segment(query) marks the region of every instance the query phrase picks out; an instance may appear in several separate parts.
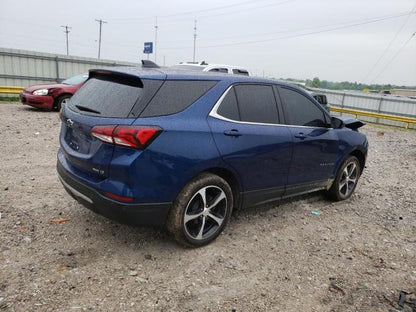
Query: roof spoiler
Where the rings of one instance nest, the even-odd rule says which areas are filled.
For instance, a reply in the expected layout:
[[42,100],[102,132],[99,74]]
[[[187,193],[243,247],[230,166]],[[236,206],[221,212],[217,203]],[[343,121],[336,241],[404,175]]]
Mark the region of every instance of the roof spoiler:
[[126,73],[115,71],[110,70],[112,69],[90,69],[89,72],[89,79],[93,78],[105,81],[114,82],[134,87],[143,88],[143,82],[138,76],[132,75]]
[[160,68],[160,66],[159,66],[155,63],[149,60],[141,60],[142,66],[144,68]]

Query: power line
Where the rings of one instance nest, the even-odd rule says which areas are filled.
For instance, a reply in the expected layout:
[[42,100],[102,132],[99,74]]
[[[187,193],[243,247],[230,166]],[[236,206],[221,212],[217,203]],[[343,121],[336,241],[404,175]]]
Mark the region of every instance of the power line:
[[102,24],[108,22],[101,20],[103,19],[96,20],[98,19],[94,19],[99,23],[99,40],[98,55],[98,59],[100,59],[101,43],[102,28]]
[[[238,3],[227,5],[216,7],[204,9],[190,11],[179,13],[164,15],[158,16],[161,18],[168,18],[187,15],[194,15],[200,13],[206,12],[215,11],[232,8],[235,7],[247,5],[252,3],[256,3],[261,2],[268,1],[270,0],[249,0],[251,1],[246,1]],[[128,20],[135,21],[148,20],[152,18],[150,17],[142,17],[138,18],[112,18],[108,20],[117,21],[130,21]],[[279,2],[270,4],[270,6],[274,5],[278,5],[290,2],[297,1],[295,0],[287,0]]]
[[66,34],[66,47],[67,55],[69,55],[69,44],[68,35],[70,31],[68,30],[73,28],[71,27],[70,27],[66,25],[65,26],[61,26],[61,27],[66,29],[64,31]]
[[[407,13],[399,13],[401,14],[383,16],[368,18],[365,19],[353,20],[345,22],[326,24],[318,26],[306,28],[299,28],[275,32],[261,33],[257,33],[245,34],[244,37],[254,37],[274,35],[288,33],[292,33],[313,30],[317,30],[323,28],[336,26],[340,25],[344,25],[349,26],[353,23],[357,23],[364,22],[373,21],[376,19],[386,19],[395,18],[409,14]],[[215,41],[226,40],[237,37],[235,36],[219,37],[215,37]],[[176,41],[169,41],[171,42],[178,42],[178,40],[174,40]],[[189,40],[181,40],[184,42]],[[170,47],[165,47],[168,49]],[[169,42],[167,41],[164,42]],[[172,48],[175,49],[177,48]]]
[[[317,31],[306,32],[302,34],[291,35],[266,39],[258,40],[247,41],[243,41],[232,43],[219,44],[203,46],[199,46],[202,48],[212,48],[228,46],[234,46],[241,45],[254,44],[273,41],[307,36],[317,34],[334,31],[348,28],[360,26],[387,20],[401,17],[410,14],[408,13],[403,13],[401,14],[393,15],[385,17],[377,18],[351,24],[351,23],[343,26],[335,27]],[[163,49],[182,49],[187,47],[167,47]],[[276,34],[281,33],[285,33],[283,32],[276,32]],[[411,13],[414,14],[416,13]]]
[[[277,6],[292,2],[297,0],[284,0],[286,1],[277,2],[259,6],[253,6],[249,8],[246,8],[235,11],[231,11],[220,12],[212,14],[202,15],[197,15],[198,19],[202,19],[207,18],[214,16],[214,17],[223,16],[225,15],[228,16],[231,14],[235,14],[243,12],[246,13],[248,9],[251,13],[251,11],[270,7]],[[182,20],[186,20],[190,17],[186,17],[179,19]]]
[[[169,17],[181,15],[186,15],[204,12],[221,10],[224,9],[232,8],[233,7],[245,5],[258,2],[263,2],[266,0],[250,0],[252,1],[247,1],[233,4],[217,7],[205,9],[198,10],[185,12],[176,14],[167,15],[164,17]],[[289,2],[287,1],[282,1],[285,2]],[[289,1],[293,1],[295,0],[291,0]]]
[[396,39],[407,23],[410,17],[414,11],[416,7],[416,4],[415,4],[407,16],[404,22],[398,30],[381,55],[380,56],[369,71],[366,75],[363,80],[364,81],[367,79],[377,66],[381,60],[386,54],[388,50],[389,50],[393,43]]
[[370,83],[371,84],[383,73],[396,58],[407,45],[414,36],[415,38],[416,32],[415,32],[411,34],[411,35],[407,40],[395,54],[385,66],[379,73]]
[[408,14],[407,12],[406,14],[402,14],[389,17],[372,20],[359,23],[356,23],[348,25],[336,27],[324,30],[318,31],[309,32],[302,34],[285,36],[285,37],[274,38],[261,40],[242,42],[236,42],[238,43],[219,45],[204,46],[202,47],[207,48],[230,45],[230,46],[237,45],[242,45],[247,44],[258,43],[283,39],[287,39],[300,37],[333,31],[343,29],[360,26],[364,25],[378,22],[390,19],[401,17]]

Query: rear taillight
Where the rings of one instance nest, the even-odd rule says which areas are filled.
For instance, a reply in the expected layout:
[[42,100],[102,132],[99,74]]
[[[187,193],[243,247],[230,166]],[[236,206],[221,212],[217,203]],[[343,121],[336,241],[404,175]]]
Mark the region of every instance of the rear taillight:
[[149,145],[162,131],[162,129],[158,127],[154,126],[138,126],[108,125],[106,126],[95,126],[91,131],[91,135],[104,142],[139,149],[143,149]]
[[91,131],[91,135],[104,142],[109,143],[114,143],[113,136],[114,129],[117,127],[113,125],[114,126],[98,126],[94,127]]

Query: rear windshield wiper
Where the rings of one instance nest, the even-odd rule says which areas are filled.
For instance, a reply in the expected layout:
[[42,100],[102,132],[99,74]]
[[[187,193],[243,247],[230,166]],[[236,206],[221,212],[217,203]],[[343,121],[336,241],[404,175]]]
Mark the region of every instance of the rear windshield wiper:
[[93,113],[97,114],[101,114],[100,112],[90,108],[83,106],[79,105],[75,105],[79,110]]

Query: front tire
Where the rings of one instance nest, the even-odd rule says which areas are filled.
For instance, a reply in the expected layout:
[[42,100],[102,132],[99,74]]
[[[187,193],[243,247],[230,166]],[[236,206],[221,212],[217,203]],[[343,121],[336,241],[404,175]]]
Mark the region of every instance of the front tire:
[[355,189],[359,179],[361,172],[360,164],[358,160],[355,156],[348,157],[340,168],[334,181],[331,187],[328,191],[327,194],[329,198],[335,201],[339,201],[347,199],[351,196]]
[[189,182],[180,193],[174,202],[168,217],[167,224],[167,228],[174,236],[177,241],[186,246],[197,247],[206,245],[214,240],[224,229],[231,215],[233,204],[233,197],[231,188],[227,182],[219,176],[208,173],[202,173]]

